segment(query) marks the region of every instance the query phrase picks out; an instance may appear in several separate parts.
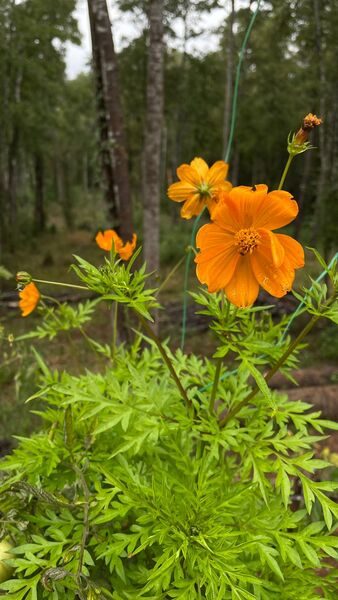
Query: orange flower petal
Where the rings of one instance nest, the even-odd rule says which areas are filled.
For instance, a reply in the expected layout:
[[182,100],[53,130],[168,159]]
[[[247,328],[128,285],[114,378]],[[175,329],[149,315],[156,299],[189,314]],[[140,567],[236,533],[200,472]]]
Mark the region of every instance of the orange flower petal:
[[40,293],[34,282],[27,284],[23,290],[19,292],[20,301],[19,302],[19,306],[22,312],[22,317],[28,316],[36,307],[39,301],[40,297]]
[[[214,247],[208,255],[210,257],[205,261],[199,261],[198,256],[200,256],[203,260],[203,252],[194,259],[197,264],[196,271],[197,276],[200,282],[208,284],[208,291],[212,293],[221,290],[227,285],[234,275],[240,256],[235,247],[232,245],[229,247],[224,249],[219,253],[216,254],[216,248]],[[212,258],[211,254],[215,254]]]
[[180,213],[182,218],[189,219],[200,214],[204,206],[204,202],[201,198],[199,193],[196,193],[186,200],[182,208]]
[[195,169],[197,173],[199,178],[199,182],[206,181],[208,176],[209,168],[207,164],[203,159],[199,157],[195,157],[191,162],[190,165]]
[[284,248],[285,252],[285,257],[294,269],[303,268],[305,261],[304,250],[300,243],[295,240],[288,235],[280,234],[274,234]]
[[260,252],[265,254],[267,258],[271,260],[271,261],[275,267],[280,267],[284,260],[285,255],[285,251],[283,246],[279,240],[277,235],[266,229],[258,229],[257,231],[261,237],[259,246]]
[[210,169],[207,177],[208,183],[212,186],[220,184],[225,180],[229,169],[229,165],[223,161],[217,161],[212,165]]
[[210,216],[212,219],[212,214],[217,207],[219,203],[219,199],[217,195],[213,195],[211,198],[207,198],[206,201],[207,207],[209,211]]
[[227,181],[225,181],[218,184],[217,185],[217,191],[214,193],[229,192],[232,188],[233,187],[231,183],[232,182]]
[[118,249],[117,250],[117,251],[119,255],[122,260],[129,260],[133,253],[136,247],[137,240],[137,236],[134,232],[131,242],[127,242]]
[[187,164],[183,164],[177,168],[177,176],[182,182],[187,183],[193,186],[195,191],[200,182],[200,177],[199,173],[196,168]]
[[114,243],[116,252],[118,248],[122,243],[122,241],[114,230],[109,229],[98,233],[95,239],[98,246],[102,249],[109,252],[112,248]]
[[102,232],[98,232],[98,233],[95,238],[95,240],[98,246],[102,249],[106,249],[105,246],[106,246],[106,242]]
[[176,182],[170,185],[167,192],[170,199],[177,202],[181,202],[186,200],[192,194],[196,192],[196,187],[191,184],[186,182],[180,181],[181,182]]
[[244,256],[240,256],[233,276],[230,281],[225,287],[225,292],[228,299],[234,305],[242,308],[251,306],[257,298],[259,290],[259,286],[251,267],[250,259],[248,255]]
[[285,295],[289,291],[291,290],[295,274],[294,270],[286,260],[279,268],[275,267],[269,258],[258,249],[251,256],[251,265],[256,278],[260,285],[269,293],[273,296],[279,298]]
[[298,206],[297,201],[293,200],[292,195],[285,191],[279,190],[267,193],[266,201],[264,198],[263,202],[258,202],[255,208],[253,223],[255,228],[263,228],[271,230],[281,228],[294,220],[298,213]]
[[[214,223],[210,223],[205,225],[200,228],[197,234],[196,239],[196,246],[204,252],[210,248],[215,246],[219,246],[221,250],[226,246],[230,245],[228,244],[234,245],[234,237],[230,234],[225,231],[218,225]],[[201,254],[196,255],[200,256]]]
[[266,200],[268,188],[265,184],[259,184],[253,187],[245,186],[238,186],[232,189],[229,194],[230,198],[230,202],[236,212],[241,228],[247,228],[253,226],[258,227],[255,223],[254,218],[256,211],[260,209],[262,203]]
[[242,222],[242,217],[240,213],[239,208],[235,200],[231,196],[232,191],[228,192],[221,191],[219,195],[219,199],[218,204],[212,213],[212,220],[220,227],[226,231],[234,233],[243,227]]

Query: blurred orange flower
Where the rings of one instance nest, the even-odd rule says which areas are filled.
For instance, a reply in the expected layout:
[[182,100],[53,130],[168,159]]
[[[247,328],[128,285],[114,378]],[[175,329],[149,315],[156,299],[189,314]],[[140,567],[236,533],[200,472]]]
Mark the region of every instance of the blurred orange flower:
[[201,158],[194,158],[190,164],[182,164],[177,170],[177,175],[180,181],[172,184],[168,189],[168,195],[171,200],[178,202],[184,202],[181,212],[182,218],[189,219],[200,214],[206,204],[211,215],[217,204],[219,193],[223,191],[229,191],[232,186],[230,182],[226,181],[229,165],[223,161],[217,161],[209,168],[206,162]]
[[289,193],[281,190],[268,193],[267,185],[257,185],[252,188],[244,186],[235,187],[229,193],[223,193],[218,206],[212,215],[213,223],[205,225],[198,231],[196,243],[200,251],[195,259],[197,276],[200,282],[207,284],[209,292],[215,292],[223,288],[230,302],[239,307],[247,307],[253,304],[257,298],[260,285],[273,296],[282,297],[291,289],[295,275],[295,270],[304,266],[304,252],[302,246],[290,236],[271,232],[293,221],[298,213],[298,205]]
[[95,240],[99,247],[105,251],[109,251],[114,247],[115,252],[119,254],[120,258],[125,261],[130,259],[135,249],[137,241],[137,235],[133,233],[133,237],[131,242],[127,242],[124,244],[122,240],[114,230],[106,230],[103,232],[99,232],[96,236]]
[[25,288],[19,292],[20,301],[19,302],[19,306],[22,312],[22,316],[25,317],[29,315],[36,307],[38,303],[40,298],[40,294],[38,289],[35,284],[32,282],[25,286]]

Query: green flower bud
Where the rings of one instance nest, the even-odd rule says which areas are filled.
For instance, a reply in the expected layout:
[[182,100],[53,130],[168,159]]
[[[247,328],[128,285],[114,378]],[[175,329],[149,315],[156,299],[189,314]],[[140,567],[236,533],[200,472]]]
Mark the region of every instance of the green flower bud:
[[32,276],[27,272],[23,271],[19,271],[16,275],[16,281],[21,284],[24,285],[25,285],[29,284],[32,280]]

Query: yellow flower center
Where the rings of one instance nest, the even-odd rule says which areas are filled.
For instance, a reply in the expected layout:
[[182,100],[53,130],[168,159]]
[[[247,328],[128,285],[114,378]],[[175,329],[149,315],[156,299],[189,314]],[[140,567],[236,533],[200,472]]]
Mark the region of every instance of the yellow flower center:
[[207,182],[203,182],[198,186],[198,190],[201,196],[210,196],[210,186]]
[[253,251],[260,242],[260,236],[258,232],[254,230],[251,226],[250,228],[242,229],[238,231],[235,235],[235,245],[238,246],[238,250],[241,255],[244,255],[248,253],[252,254]]

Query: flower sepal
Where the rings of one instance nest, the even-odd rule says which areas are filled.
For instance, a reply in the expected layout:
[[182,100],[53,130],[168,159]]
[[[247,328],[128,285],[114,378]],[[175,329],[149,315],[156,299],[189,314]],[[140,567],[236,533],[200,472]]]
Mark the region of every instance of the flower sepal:
[[32,282],[32,277],[28,272],[22,271],[20,271],[16,273],[16,280],[18,284],[18,289],[22,290],[27,285]]
[[290,131],[288,138],[287,150],[289,154],[293,157],[299,154],[303,153],[307,151],[316,148],[311,143],[307,141],[301,142],[301,138],[297,134],[293,133],[293,135]]

